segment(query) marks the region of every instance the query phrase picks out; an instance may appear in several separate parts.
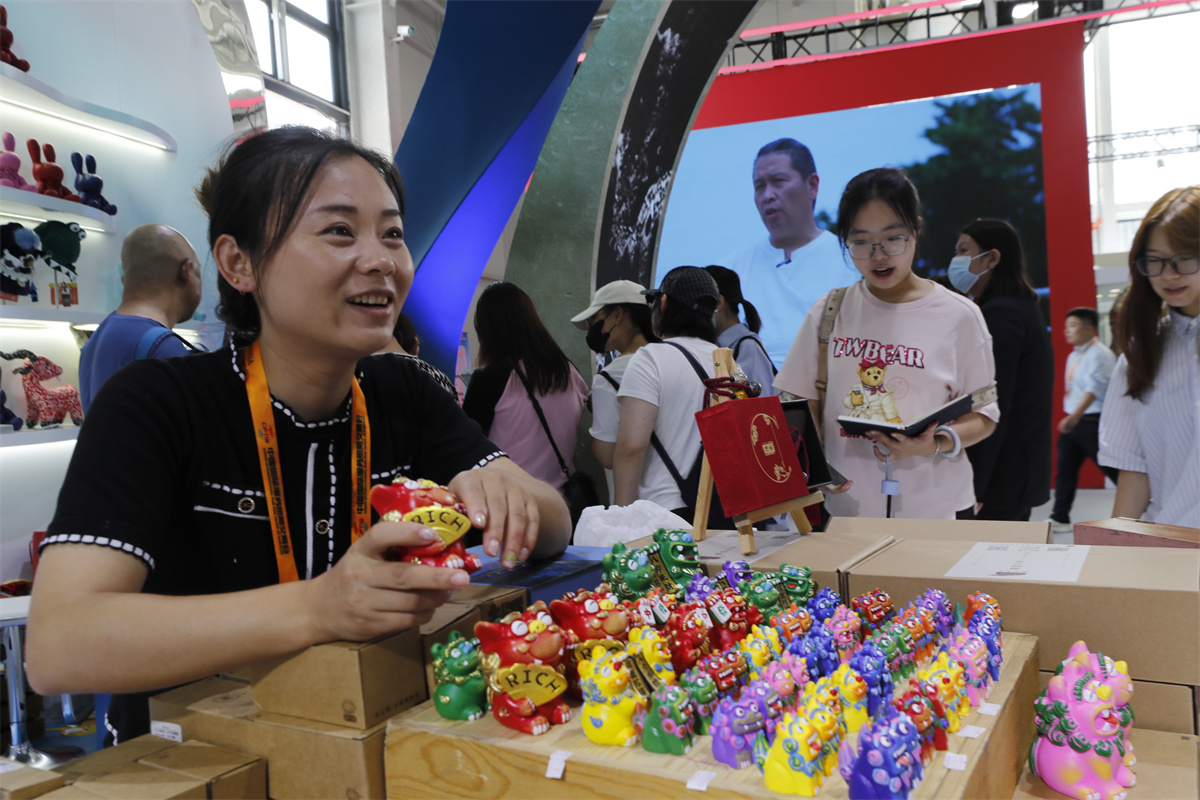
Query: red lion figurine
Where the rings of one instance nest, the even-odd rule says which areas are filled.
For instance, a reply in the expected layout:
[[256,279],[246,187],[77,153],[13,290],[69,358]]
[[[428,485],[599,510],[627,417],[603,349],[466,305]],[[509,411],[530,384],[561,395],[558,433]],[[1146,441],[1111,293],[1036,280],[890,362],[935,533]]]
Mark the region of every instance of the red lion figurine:
[[561,696],[567,689],[564,660],[567,635],[552,619],[544,602],[538,600],[523,613],[512,612],[496,623],[481,621],[475,624],[475,635],[479,639],[483,653],[481,665],[488,682],[493,717],[504,726],[533,735],[539,735],[548,731],[551,724],[561,724],[570,721],[571,711]]
[[428,480],[415,480],[398,475],[391,485],[377,485],[372,487],[370,501],[382,521],[389,522],[405,521],[421,523],[433,529],[440,539],[426,546],[394,547],[389,549],[388,556],[396,560],[433,566],[463,569],[470,573],[480,570],[482,564],[478,556],[468,552],[461,538],[473,527],[466,515],[466,509],[454,494],[444,487]]

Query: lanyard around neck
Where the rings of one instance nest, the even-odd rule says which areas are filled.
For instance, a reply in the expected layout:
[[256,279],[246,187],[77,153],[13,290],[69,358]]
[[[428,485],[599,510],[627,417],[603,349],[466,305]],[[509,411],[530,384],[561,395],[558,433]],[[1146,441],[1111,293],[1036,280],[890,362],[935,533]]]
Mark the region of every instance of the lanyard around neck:
[[[299,580],[284,502],[277,435],[269,390],[258,344],[256,340],[245,354],[246,388],[250,406],[277,562],[280,583]],[[369,527],[370,430],[365,399],[358,381],[355,377],[352,384],[352,435],[354,446],[351,481],[353,493],[352,525],[352,541],[357,541]]]

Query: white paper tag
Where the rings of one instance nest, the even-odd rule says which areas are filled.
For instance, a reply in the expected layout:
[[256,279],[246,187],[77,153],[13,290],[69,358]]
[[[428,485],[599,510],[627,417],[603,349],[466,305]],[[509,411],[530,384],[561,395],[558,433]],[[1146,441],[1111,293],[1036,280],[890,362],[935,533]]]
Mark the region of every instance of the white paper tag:
[[663,601],[660,596],[656,595],[652,600],[652,609],[655,620],[654,624],[662,624],[669,620],[671,612]]
[[1011,580],[1077,583],[1083,565],[1090,551],[1090,545],[1053,545],[1045,544],[978,542],[944,576],[950,578],[989,580]]
[[151,727],[150,732],[155,736],[177,742],[181,744],[183,740],[181,726],[173,723],[158,721],[151,721]]
[[972,725],[967,725],[958,731],[957,736],[965,738],[977,738],[985,732],[984,728]]
[[0,761],[0,774],[21,769],[27,765],[23,763],[14,761]]
[[551,779],[561,779],[563,775],[566,761],[572,755],[571,751],[561,750],[551,752],[545,776]]
[[689,779],[686,785],[686,788],[697,791],[706,791],[710,783],[716,776],[715,772],[700,770],[693,774]]
[[968,757],[964,754],[951,753],[947,752],[944,759],[944,764],[947,770],[965,770],[967,765]]
[[990,703],[984,703],[979,706],[979,713],[983,715],[992,716],[997,716],[1001,710],[1001,705]]

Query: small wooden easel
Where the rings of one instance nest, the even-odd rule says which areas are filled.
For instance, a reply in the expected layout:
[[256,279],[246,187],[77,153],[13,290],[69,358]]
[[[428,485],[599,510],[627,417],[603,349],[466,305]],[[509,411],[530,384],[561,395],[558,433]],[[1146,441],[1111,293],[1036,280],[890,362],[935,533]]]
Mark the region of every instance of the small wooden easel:
[[[733,521],[739,534],[739,547],[743,556],[757,553],[752,524],[789,511],[800,535],[810,533],[812,529],[803,509],[823,500],[823,493],[816,491],[803,496],[732,516]],[[707,523],[714,483],[707,452],[702,460],[702,470],[699,482],[692,534],[694,541],[704,541],[707,531]],[[715,378],[732,377],[736,370],[731,348],[719,348],[713,352]],[[717,395],[712,401],[714,405],[731,399]]]

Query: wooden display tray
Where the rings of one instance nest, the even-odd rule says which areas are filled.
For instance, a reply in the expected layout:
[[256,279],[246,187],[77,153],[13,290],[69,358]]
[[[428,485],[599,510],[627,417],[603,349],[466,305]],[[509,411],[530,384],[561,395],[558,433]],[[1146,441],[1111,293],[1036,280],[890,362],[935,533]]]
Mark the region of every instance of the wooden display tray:
[[[699,771],[715,772],[704,796],[714,798],[776,798],[795,797],[767,790],[757,768],[734,770],[712,758],[710,736],[701,736],[687,757],[652,754],[641,749],[596,745],[584,736],[577,717],[537,738],[503,727],[489,715],[475,722],[446,721],[428,702],[390,720],[386,733],[385,774],[388,798],[473,798],[568,798],[580,800],[607,798],[681,798],[691,793],[686,784]],[[1034,734],[1033,703],[1038,691],[1037,636],[1004,632],[1004,666],[987,702],[1002,706],[998,716],[985,716],[975,708],[963,723],[985,729],[978,738],[950,737],[950,752],[967,756],[966,770],[947,770],[943,753],[938,753],[912,797],[941,800],[966,797],[1011,798]],[[551,753],[570,752],[561,780],[544,777]],[[827,779],[818,797],[848,798],[845,782],[836,774]]]

